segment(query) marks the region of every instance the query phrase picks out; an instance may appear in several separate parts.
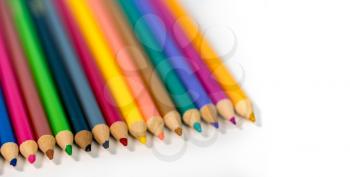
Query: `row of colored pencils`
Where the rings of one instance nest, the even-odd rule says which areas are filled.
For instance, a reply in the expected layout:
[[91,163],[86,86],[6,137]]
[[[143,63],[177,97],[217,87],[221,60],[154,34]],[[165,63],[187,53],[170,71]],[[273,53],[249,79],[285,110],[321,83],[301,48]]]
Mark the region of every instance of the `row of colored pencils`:
[[182,132],[182,122],[198,132],[202,132],[201,119],[219,129],[218,116],[222,117],[236,125],[236,115],[254,122],[255,118],[251,102],[219,57],[177,0],[81,0],[8,0],[0,2],[0,144],[2,157],[15,167],[19,152],[31,163],[35,162],[38,149],[50,159],[54,159],[54,148],[56,144],[71,156],[73,142],[86,151],[90,151],[93,139],[107,149],[109,145],[110,134],[123,145],[128,146],[128,132],[143,144],[147,143],[146,130],[163,141],[165,127],[181,136]]

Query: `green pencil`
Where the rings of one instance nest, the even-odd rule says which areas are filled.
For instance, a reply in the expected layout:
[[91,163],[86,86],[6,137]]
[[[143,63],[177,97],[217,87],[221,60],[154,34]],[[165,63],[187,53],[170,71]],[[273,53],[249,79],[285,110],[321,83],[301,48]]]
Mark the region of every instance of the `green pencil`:
[[29,13],[28,9],[25,5],[25,0],[8,0],[9,7],[11,8],[14,22],[20,38],[24,50],[26,55],[38,89],[47,114],[47,116],[56,139],[58,145],[67,152],[70,156],[72,152],[73,135],[72,133],[62,105],[50,73],[47,66],[43,51],[39,43],[39,39],[34,28],[32,20]]

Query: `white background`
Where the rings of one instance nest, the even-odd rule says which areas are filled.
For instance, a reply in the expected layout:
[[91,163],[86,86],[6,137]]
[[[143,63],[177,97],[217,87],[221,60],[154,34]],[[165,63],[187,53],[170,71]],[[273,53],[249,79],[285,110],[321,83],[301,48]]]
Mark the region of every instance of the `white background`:
[[[239,44],[234,54],[226,57],[228,64],[240,79],[244,87],[256,105],[259,120],[258,127],[246,122],[239,128],[234,128],[227,123],[219,132],[208,127],[204,137],[189,131],[187,140],[168,135],[168,143],[163,143],[156,140],[148,148],[135,142],[128,150],[113,141],[110,152],[94,146],[95,152],[91,155],[75,149],[75,158],[68,157],[57,150],[56,161],[49,161],[41,157],[35,166],[20,162],[20,168],[14,169],[0,160],[0,175],[8,177],[39,176],[75,176],[88,177],[131,176],[135,177],[144,176],[160,177],[167,176],[195,176],[210,177],[214,176],[259,177],[331,176],[344,177],[350,175],[350,129],[350,118],[348,113],[350,96],[350,49],[350,2],[346,0],[185,0],[181,0],[193,14],[204,29],[211,29],[208,35],[220,52],[225,52],[235,41]],[[237,38],[231,36],[228,29],[234,30]]]

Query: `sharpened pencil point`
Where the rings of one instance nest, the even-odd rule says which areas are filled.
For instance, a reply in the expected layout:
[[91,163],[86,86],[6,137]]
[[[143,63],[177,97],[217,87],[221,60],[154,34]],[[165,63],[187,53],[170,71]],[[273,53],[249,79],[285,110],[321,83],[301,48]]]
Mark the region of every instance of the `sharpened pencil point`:
[[118,141],[124,146],[127,146],[128,144],[128,139],[126,138],[122,138]]
[[182,128],[178,127],[180,128],[177,128],[174,130],[175,132],[178,136],[182,136]]
[[253,122],[256,122],[256,118],[254,113],[251,113],[249,117],[249,120]]
[[34,155],[29,155],[28,158],[29,163],[33,164],[36,160],[36,156]]
[[86,152],[91,152],[91,144],[90,144],[86,146],[85,149]]
[[235,125],[237,124],[235,116],[234,118],[233,116],[230,120],[231,123]]
[[110,148],[109,147],[109,141],[107,141],[109,140],[106,141],[101,145],[106,149]]
[[202,132],[202,128],[200,123],[198,122],[196,122],[193,126],[193,127],[197,132],[201,133]]
[[54,156],[54,152],[51,148],[49,151],[48,149],[45,153],[46,157],[47,156],[49,160],[52,160]]
[[143,137],[139,137],[138,139],[140,143],[145,144],[147,143],[147,139],[146,136],[141,136]]
[[157,136],[160,140],[164,140],[165,137],[164,132],[162,132]]
[[68,155],[72,155],[72,145],[67,145],[65,149],[65,151]]
[[10,161],[10,165],[14,167],[17,165],[17,159],[15,158]]
[[219,123],[217,122],[213,122],[215,123],[209,123],[217,129],[219,128]]

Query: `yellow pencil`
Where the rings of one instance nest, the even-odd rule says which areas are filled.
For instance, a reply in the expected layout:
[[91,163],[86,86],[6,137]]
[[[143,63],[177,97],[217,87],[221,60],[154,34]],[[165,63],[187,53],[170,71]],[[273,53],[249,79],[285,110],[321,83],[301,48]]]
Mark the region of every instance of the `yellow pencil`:
[[76,21],[93,55],[95,60],[101,71],[104,77],[106,83],[109,88],[125,119],[128,125],[131,134],[137,138],[141,143],[146,144],[146,126],[140,111],[131,93],[125,80],[124,79],[120,69],[117,65],[115,59],[115,55],[109,47],[107,42],[102,33],[98,27],[86,3],[82,3],[78,0],[66,0],[65,3],[66,7],[70,10],[71,14]]
[[178,0],[167,0],[163,1],[174,16],[179,24],[183,28],[189,39],[191,39],[192,43],[196,49],[201,55],[204,61],[208,66],[215,77],[221,86],[225,91],[231,100],[235,108],[235,111],[241,116],[255,122],[255,115],[253,111],[253,107],[251,102],[230,72],[225,66],[220,57],[216,52],[211,46],[209,42],[205,37],[203,33],[200,32],[197,26],[179,3]]

